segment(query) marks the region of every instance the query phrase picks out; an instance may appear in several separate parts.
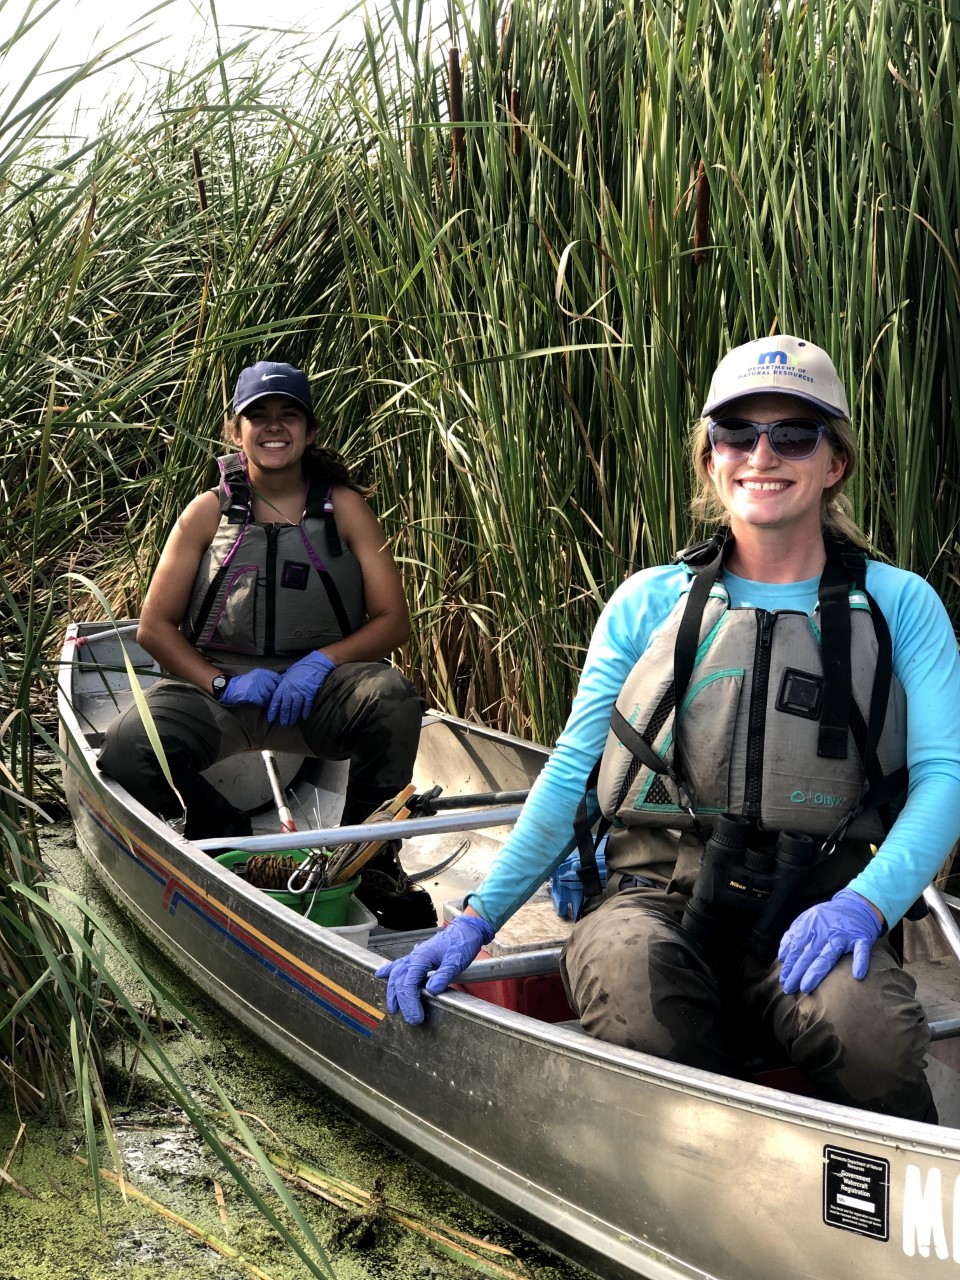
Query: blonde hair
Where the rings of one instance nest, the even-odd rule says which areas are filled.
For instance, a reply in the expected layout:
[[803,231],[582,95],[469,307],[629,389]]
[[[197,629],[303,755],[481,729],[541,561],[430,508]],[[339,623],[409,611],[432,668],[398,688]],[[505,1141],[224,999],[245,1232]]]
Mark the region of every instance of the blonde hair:
[[[829,432],[826,443],[845,464],[841,479],[823,491],[821,502],[821,524],[824,534],[844,539],[865,550],[869,547],[868,539],[853,518],[851,505],[844,491],[858,464],[858,448],[851,421],[844,417],[830,417],[827,421]],[[696,521],[712,526],[726,522],[727,512],[719,498],[706,464],[712,449],[708,433],[710,418],[705,416],[695,423],[690,433],[689,452],[695,478],[694,492],[691,501],[691,512]]]

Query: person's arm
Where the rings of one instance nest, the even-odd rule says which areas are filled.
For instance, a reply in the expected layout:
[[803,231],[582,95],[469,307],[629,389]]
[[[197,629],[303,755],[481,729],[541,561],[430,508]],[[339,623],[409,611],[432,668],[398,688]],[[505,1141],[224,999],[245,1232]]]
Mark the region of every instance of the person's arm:
[[675,605],[687,573],[679,566],[659,566],[634,575],[617,589],[602,613],[592,637],[568,721],[557,741],[556,746],[531,790],[518,821],[479,888],[466,901],[496,928],[512,915],[576,847],[572,824],[588,777],[606,743],[612,710],[623,684],[655,632]]
[[880,606],[892,634],[894,672],[906,693],[909,788],[906,804],[867,867],[829,901],[804,911],[785,933],[780,949],[781,981],[788,992],[812,992],[843,955],[853,952],[853,976],[862,979],[868,973],[870,949],[885,929],[893,927],[933,880],[960,834],[960,719],[952,710],[960,705],[960,655],[946,611],[933,589],[918,576],[872,562],[866,583]]
[[362,575],[366,622],[350,635],[324,647],[322,651],[335,664],[376,661],[386,657],[408,639],[410,632],[410,617],[401,577],[380,524],[361,495],[347,486],[336,486],[332,495],[335,519],[341,536],[359,563]]
[[871,862],[848,886],[881,911],[888,928],[893,927],[933,880],[960,835],[960,669],[957,643],[946,610],[930,585],[916,575],[872,563],[866,583],[883,610],[893,638],[894,672],[907,694],[907,763],[910,775],[907,802]]
[[137,640],[169,675],[189,681],[209,694],[213,677],[222,673],[220,668],[207,661],[182,633],[180,627],[186,613],[201,558],[215,536],[220,517],[218,498],[214,492],[207,492],[192,501],[178,519],[165,544],[142,606]]

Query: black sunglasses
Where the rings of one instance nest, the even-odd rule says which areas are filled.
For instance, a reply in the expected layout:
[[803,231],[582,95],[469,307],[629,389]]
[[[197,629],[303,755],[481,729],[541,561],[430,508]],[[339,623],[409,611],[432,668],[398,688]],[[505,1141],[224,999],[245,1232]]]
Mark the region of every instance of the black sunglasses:
[[767,423],[761,423],[743,418],[712,419],[708,427],[709,440],[714,451],[722,457],[733,460],[744,460],[754,452],[761,435],[766,435],[773,452],[785,460],[796,461],[808,459],[815,453],[823,436],[831,437],[830,428],[821,421],[804,418],[788,418]]

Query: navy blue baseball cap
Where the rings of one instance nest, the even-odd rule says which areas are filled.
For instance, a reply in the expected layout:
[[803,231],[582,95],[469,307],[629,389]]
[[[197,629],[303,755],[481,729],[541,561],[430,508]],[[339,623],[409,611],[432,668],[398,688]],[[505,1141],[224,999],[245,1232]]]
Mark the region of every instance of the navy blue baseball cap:
[[233,396],[234,412],[239,413],[256,400],[269,395],[285,395],[296,401],[312,413],[313,409],[312,397],[308,380],[304,373],[290,364],[266,361],[261,361],[240,371]]

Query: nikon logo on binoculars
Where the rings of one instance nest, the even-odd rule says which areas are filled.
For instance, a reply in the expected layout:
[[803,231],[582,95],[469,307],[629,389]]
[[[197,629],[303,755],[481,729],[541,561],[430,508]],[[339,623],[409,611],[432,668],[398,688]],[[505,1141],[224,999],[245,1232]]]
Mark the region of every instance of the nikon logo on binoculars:
[[793,804],[812,804],[817,806],[830,808],[841,807],[846,804],[846,797],[817,791],[807,792],[801,789],[793,790],[790,799]]

